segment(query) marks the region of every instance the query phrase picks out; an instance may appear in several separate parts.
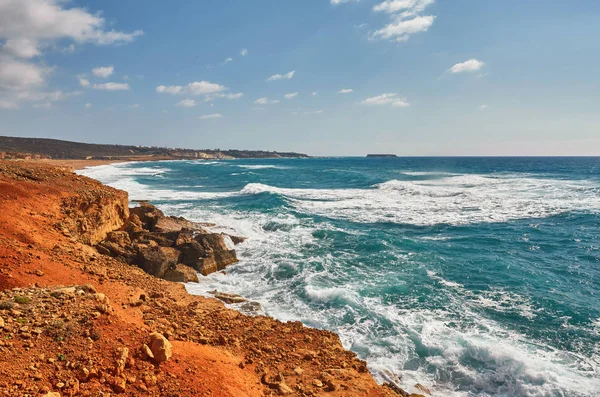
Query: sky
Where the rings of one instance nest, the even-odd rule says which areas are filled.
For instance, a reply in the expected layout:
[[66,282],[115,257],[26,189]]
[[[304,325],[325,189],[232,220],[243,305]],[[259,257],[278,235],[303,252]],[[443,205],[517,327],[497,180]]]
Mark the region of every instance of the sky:
[[321,156],[363,155],[367,153],[392,153],[404,155],[600,155],[600,3],[596,0],[287,0],[223,0],[185,1],[111,0],[96,1],[64,0],[0,0],[0,135],[62,139],[87,142],[194,148],[249,149],[296,151]]

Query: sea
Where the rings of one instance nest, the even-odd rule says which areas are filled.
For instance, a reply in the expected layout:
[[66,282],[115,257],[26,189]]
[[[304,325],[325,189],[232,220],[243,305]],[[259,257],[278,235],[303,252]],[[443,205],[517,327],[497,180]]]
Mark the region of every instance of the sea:
[[378,382],[393,382],[408,391],[417,392],[416,383],[429,388],[434,396],[587,396],[600,396],[600,158],[419,158],[346,158],[160,161],[116,164],[84,169],[81,173],[128,192],[131,200],[149,200],[167,214],[219,225],[212,229],[248,238],[236,248],[240,262],[186,287],[191,294],[207,295],[213,290],[236,293],[261,304],[265,314],[284,321],[298,320],[308,326],[337,332],[345,346],[365,361]]

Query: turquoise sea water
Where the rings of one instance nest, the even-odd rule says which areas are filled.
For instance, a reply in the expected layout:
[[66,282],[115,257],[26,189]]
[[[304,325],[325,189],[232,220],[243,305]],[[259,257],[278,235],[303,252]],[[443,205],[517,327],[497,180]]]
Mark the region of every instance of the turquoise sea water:
[[417,382],[429,387],[436,396],[600,396],[600,158],[326,158],[322,159],[295,159],[134,163],[96,167],[81,173],[130,192],[130,199],[148,199],[169,214],[220,224],[219,230],[248,237],[248,241],[237,247],[240,263],[187,288],[193,293],[204,294],[213,289],[238,293],[262,303],[267,314],[283,320],[301,320],[305,324],[338,332],[345,346],[367,361],[377,380],[392,380],[411,392]]

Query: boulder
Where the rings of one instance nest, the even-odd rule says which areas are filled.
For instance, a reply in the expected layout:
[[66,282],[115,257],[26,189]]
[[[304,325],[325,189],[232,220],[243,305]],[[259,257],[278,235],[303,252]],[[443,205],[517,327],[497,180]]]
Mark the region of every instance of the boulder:
[[172,344],[160,333],[155,332],[150,335],[150,349],[154,357],[154,361],[158,363],[166,361],[172,357]]
[[197,224],[186,219],[181,217],[176,217],[171,216],[167,217],[160,217],[157,221],[154,227],[155,232],[165,233],[174,232],[178,232],[184,229],[193,230],[202,230],[202,228]]
[[196,271],[192,268],[186,265],[181,264],[177,264],[174,268],[171,268],[167,270],[163,278],[168,281],[181,282],[199,282],[199,280]]
[[167,233],[149,232],[144,232],[137,235],[136,234],[135,241],[142,244],[151,244],[153,241],[156,245],[166,247],[172,247],[175,241],[176,235],[171,236]]
[[173,268],[177,265],[180,253],[175,248],[157,246],[153,247],[147,246],[139,243],[136,247],[138,252],[137,263],[138,266],[151,275],[162,278],[169,269]]
[[132,213],[129,217],[124,226],[123,225],[123,230],[127,232],[128,234],[133,235],[137,233],[140,233],[144,231],[142,222],[138,216],[138,215]]
[[208,257],[213,251],[209,251],[198,242],[194,240],[188,241],[187,236],[180,236],[176,241],[175,247],[181,252],[180,261],[184,264],[189,266],[196,267],[197,262],[202,259]]
[[194,243],[195,242],[194,238],[194,234],[191,230],[187,229],[182,229],[177,235],[175,239],[175,247],[185,246],[185,245]]
[[164,213],[154,206],[150,204],[146,203],[141,203],[140,207],[137,207],[130,209],[130,213],[137,216],[141,222],[143,228],[150,231],[153,231],[155,226],[159,219],[165,217]]
[[200,234],[195,237],[195,240],[201,244],[205,249],[210,250],[217,251],[228,250],[229,248],[226,243],[223,235],[216,233],[210,233],[208,234]]
[[199,272],[203,275],[206,276],[219,270],[217,264],[213,255],[206,258],[200,258],[195,261],[193,267]]
[[116,243],[108,241],[103,241],[96,247],[100,253],[108,255],[115,257],[122,258],[129,262],[133,261],[136,257],[137,253],[132,246],[122,246]]
[[241,296],[239,295],[229,293],[219,292],[215,290],[210,293],[214,295],[214,297],[226,303],[232,304],[233,303],[240,303],[247,302],[247,300]]
[[213,256],[217,265],[218,270],[223,270],[227,266],[234,263],[238,262],[235,250],[224,250],[220,251],[214,251]]
[[126,247],[131,245],[131,241],[130,237],[128,233],[124,231],[114,231],[108,233],[106,238],[105,241],[113,243],[119,246],[120,247]]
[[237,245],[242,243],[248,238],[244,237],[231,235],[227,235],[235,245]]

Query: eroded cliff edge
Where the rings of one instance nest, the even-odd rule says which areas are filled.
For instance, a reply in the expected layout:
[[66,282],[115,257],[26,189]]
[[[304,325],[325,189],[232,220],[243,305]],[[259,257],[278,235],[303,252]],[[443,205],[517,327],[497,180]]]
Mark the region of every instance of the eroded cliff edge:
[[[284,323],[264,316],[248,317],[226,308],[217,300],[188,295],[182,285],[153,277],[138,267],[99,252],[91,246],[119,237],[110,234],[128,226],[129,213],[126,194],[64,169],[27,163],[0,162],[0,392],[13,396],[27,395],[66,396],[83,395],[94,396],[111,393],[135,396],[253,396],[272,395],[391,396],[408,394],[397,388],[377,385],[367,371],[365,363],[343,348],[336,334],[308,328],[297,322]],[[143,346],[153,343],[150,335],[155,332],[162,334],[172,346],[172,357],[164,363],[151,358]]]

